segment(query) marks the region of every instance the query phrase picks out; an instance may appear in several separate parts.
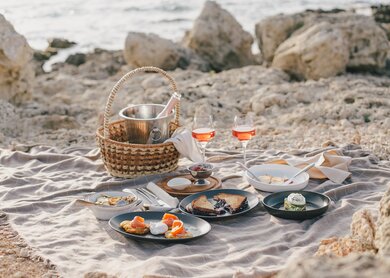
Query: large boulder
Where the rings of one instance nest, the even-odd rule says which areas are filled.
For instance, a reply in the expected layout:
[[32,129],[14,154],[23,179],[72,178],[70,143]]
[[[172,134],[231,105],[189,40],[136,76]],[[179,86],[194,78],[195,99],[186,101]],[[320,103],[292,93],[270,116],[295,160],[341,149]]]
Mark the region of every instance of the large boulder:
[[0,14],[0,97],[15,104],[20,104],[31,97],[32,84],[34,79],[33,63],[30,63],[33,55],[33,51],[23,36],[17,33],[11,24],[6,20],[4,16]]
[[380,69],[385,67],[386,59],[389,48],[389,42],[385,31],[376,23],[372,17],[345,13],[341,13],[328,17],[329,22],[342,30],[346,39],[349,41],[349,60],[347,64],[347,68],[353,70],[371,70]]
[[257,40],[258,45],[261,51],[264,60],[268,62],[272,62],[275,52],[279,45],[289,37],[295,31],[304,25],[304,18],[303,14],[295,14],[290,16],[284,15],[278,15],[266,18],[260,22],[255,25],[255,32]]
[[201,57],[208,62],[213,70],[218,71],[249,65],[255,63],[255,59],[251,51],[251,46],[253,42],[253,38],[248,32],[244,31],[242,27],[230,13],[223,9],[213,1],[207,1],[205,4],[201,13],[195,21],[192,29],[187,32],[183,40],[183,45],[191,49]]
[[347,41],[349,52],[349,58],[346,66],[348,70],[374,70],[384,68],[389,45],[385,31],[370,17],[347,12],[330,13],[305,12],[292,15],[279,15],[268,18],[262,21],[256,25],[256,35],[260,50],[261,50],[265,59],[269,62],[274,61],[276,52],[281,52],[277,49],[284,41],[306,32],[309,28],[322,22],[330,23],[333,29],[338,29],[342,32],[341,36]]
[[315,79],[324,78],[336,75],[345,71],[349,56],[348,43],[340,30],[325,22],[323,22],[309,28],[304,32],[288,39],[281,44],[276,51],[272,66],[283,70],[289,73],[293,76],[299,79]]
[[126,39],[124,53],[125,60],[128,64],[136,67],[147,66],[155,66],[167,70],[173,70],[178,67],[185,68],[188,66],[189,62],[186,56],[186,52],[182,47],[167,39],[162,38],[155,34],[149,34],[134,32],[129,32]]

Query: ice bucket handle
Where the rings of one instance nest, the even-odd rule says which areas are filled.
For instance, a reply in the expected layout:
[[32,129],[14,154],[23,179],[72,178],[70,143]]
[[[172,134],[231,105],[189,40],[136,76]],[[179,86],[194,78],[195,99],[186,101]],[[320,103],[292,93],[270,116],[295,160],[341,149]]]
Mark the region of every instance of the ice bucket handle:
[[[173,92],[177,92],[177,87],[176,83],[172,77],[168,73],[161,69],[156,67],[150,66],[145,67],[141,67],[133,70],[125,74],[114,86],[111,91],[105,107],[104,118],[104,138],[109,138],[109,119],[111,112],[111,107],[115,97],[117,93],[122,87],[124,83],[132,77],[139,72],[154,72],[159,73],[165,77],[169,82],[171,88]],[[175,114],[174,125],[179,126],[180,102],[178,102],[175,107]]]

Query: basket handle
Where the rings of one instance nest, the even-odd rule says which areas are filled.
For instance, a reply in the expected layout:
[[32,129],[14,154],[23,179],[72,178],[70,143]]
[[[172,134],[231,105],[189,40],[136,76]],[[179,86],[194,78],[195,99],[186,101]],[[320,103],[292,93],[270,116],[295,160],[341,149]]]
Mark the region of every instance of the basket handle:
[[[111,91],[108,99],[106,103],[104,115],[104,138],[109,138],[109,124],[108,120],[111,113],[111,107],[115,97],[117,93],[122,87],[125,82],[131,78],[136,74],[140,72],[154,72],[159,73],[165,77],[169,82],[171,88],[173,92],[177,92],[177,87],[176,83],[172,77],[168,73],[161,69],[156,67],[150,66],[145,67],[141,67],[133,70],[125,74],[114,86]],[[175,107],[175,116],[174,123],[179,126],[180,102],[178,102]]]

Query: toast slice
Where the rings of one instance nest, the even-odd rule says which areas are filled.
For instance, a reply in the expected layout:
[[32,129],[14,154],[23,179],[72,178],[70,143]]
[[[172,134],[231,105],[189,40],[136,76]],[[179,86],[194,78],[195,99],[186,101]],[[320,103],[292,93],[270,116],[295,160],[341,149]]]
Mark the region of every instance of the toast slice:
[[206,196],[207,195],[202,195],[192,201],[191,204],[192,208],[192,212],[195,214],[208,215],[217,215],[218,213],[215,208],[213,204],[209,202],[209,201]]
[[224,203],[224,207],[231,213],[236,213],[244,209],[248,206],[247,198],[244,196],[236,194],[220,193],[212,197],[215,201]]

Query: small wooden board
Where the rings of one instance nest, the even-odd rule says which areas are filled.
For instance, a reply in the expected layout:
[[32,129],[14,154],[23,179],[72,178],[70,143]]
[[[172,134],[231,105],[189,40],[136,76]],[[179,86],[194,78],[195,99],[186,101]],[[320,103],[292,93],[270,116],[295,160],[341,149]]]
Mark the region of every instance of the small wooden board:
[[[220,188],[221,186],[221,180],[218,178],[211,176],[207,179],[210,183],[211,184],[202,186],[194,185],[195,181],[195,179],[189,174],[184,174],[186,175],[181,175],[168,177],[157,182],[155,183],[161,188],[168,193],[174,196],[181,197],[187,196],[200,192],[208,190]],[[189,186],[183,190],[175,190],[171,188],[167,185],[168,181],[174,178],[179,178],[177,177],[186,178],[192,181],[192,185]]]

